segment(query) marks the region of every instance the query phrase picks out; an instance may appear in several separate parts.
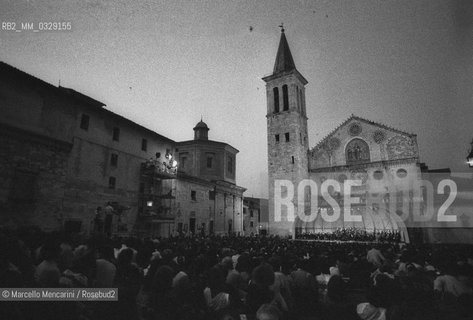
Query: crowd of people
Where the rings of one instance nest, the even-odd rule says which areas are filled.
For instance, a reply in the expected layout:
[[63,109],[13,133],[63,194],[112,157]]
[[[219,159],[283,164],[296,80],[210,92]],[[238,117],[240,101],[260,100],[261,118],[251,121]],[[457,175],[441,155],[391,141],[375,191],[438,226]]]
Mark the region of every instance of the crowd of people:
[[380,242],[389,242],[393,243],[401,241],[401,235],[399,231],[395,230],[379,230],[367,231],[363,229],[351,228],[340,228],[330,232],[311,232],[303,233],[297,236],[298,239],[311,240],[339,241],[343,241]]
[[0,319],[24,320],[35,319],[69,319],[92,320],[96,319],[175,320],[185,319],[206,320],[234,319],[297,320],[353,319],[372,320],[472,319],[473,245],[428,245],[418,246],[394,243],[343,243],[304,241],[275,237],[201,236],[158,239],[144,238],[109,238],[103,235],[87,238],[56,233],[44,233],[38,230],[0,230],[0,287],[25,287],[48,288],[62,287],[97,288],[118,288],[118,302],[0,302]]

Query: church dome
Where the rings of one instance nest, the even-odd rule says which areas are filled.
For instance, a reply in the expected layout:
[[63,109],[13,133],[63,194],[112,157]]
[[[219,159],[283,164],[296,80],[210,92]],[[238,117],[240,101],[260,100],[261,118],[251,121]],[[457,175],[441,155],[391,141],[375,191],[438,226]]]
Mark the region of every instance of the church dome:
[[206,123],[201,120],[201,121],[198,122],[194,128],[194,130],[197,129],[207,129],[207,130],[209,129]]
[[201,121],[197,123],[195,127],[193,128],[194,132],[194,140],[208,140],[208,131],[210,130],[205,122],[202,121],[202,118]]

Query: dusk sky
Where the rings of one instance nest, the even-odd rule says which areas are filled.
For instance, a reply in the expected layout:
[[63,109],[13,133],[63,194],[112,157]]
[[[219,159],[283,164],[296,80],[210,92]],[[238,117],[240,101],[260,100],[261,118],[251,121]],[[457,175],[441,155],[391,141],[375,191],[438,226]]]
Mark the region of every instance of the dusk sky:
[[309,131],[309,146],[313,146],[352,114],[402,130],[417,134],[421,160],[431,168],[450,167],[453,171],[468,170],[465,160],[473,135],[473,1],[413,0],[365,0],[281,1],[269,0],[247,1],[198,1],[34,0],[0,0],[0,22],[31,22],[71,22],[72,31],[41,32],[24,31],[18,32],[0,30],[0,60],[52,84],[72,88],[106,104],[106,108],[176,141],[193,139],[193,128],[202,116],[210,128],[209,139],[228,143],[241,151],[237,157],[237,184],[247,188],[246,196],[267,197],[267,155],[265,83],[260,79],[272,71],[280,36],[279,25],[284,22],[287,37],[297,69],[309,81],[306,91]]

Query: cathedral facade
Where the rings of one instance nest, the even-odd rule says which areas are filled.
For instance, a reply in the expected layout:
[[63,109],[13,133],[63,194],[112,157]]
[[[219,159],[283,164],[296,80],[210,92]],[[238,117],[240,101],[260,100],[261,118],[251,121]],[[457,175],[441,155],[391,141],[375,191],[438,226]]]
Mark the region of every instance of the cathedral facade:
[[331,232],[340,228],[360,228],[368,232],[379,231],[399,231],[406,242],[409,238],[408,226],[414,208],[422,212],[422,196],[415,192],[413,187],[421,178],[421,170],[416,135],[399,130],[352,115],[312,148],[309,147],[308,120],[306,113],[305,86],[308,82],[296,68],[283,28],[272,75],[262,78],[266,83],[267,105],[267,118],[270,232],[274,234],[295,236],[300,233]]

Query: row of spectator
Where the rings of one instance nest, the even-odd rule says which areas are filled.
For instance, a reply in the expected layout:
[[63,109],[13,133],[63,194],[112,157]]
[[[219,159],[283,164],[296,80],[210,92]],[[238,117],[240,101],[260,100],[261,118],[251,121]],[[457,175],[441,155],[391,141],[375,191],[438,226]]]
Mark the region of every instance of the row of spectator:
[[401,241],[401,235],[399,231],[393,230],[365,231],[367,230],[356,228],[340,228],[330,232],[310,232],[304,233],[297,235],[296,239],[315,240],[345,241],[382,242],[388,242],[395,243]]
[[421,246],[387,243],[370,244],[366,243],[297,241],[276,237],[202,237],[173,237],[164,239],[138,238],[82,238],[53,233],[44,233],[37,230],[2,230],[0,234],[0,287],[118,287],[119,302],[40,302],[0,303],[0,319],[144,319],[176,320],[181,319],[269,319],[273,320],[364,319],[392,320],[403,319],[469,319],[472,313],[473,245],[431,245]]

